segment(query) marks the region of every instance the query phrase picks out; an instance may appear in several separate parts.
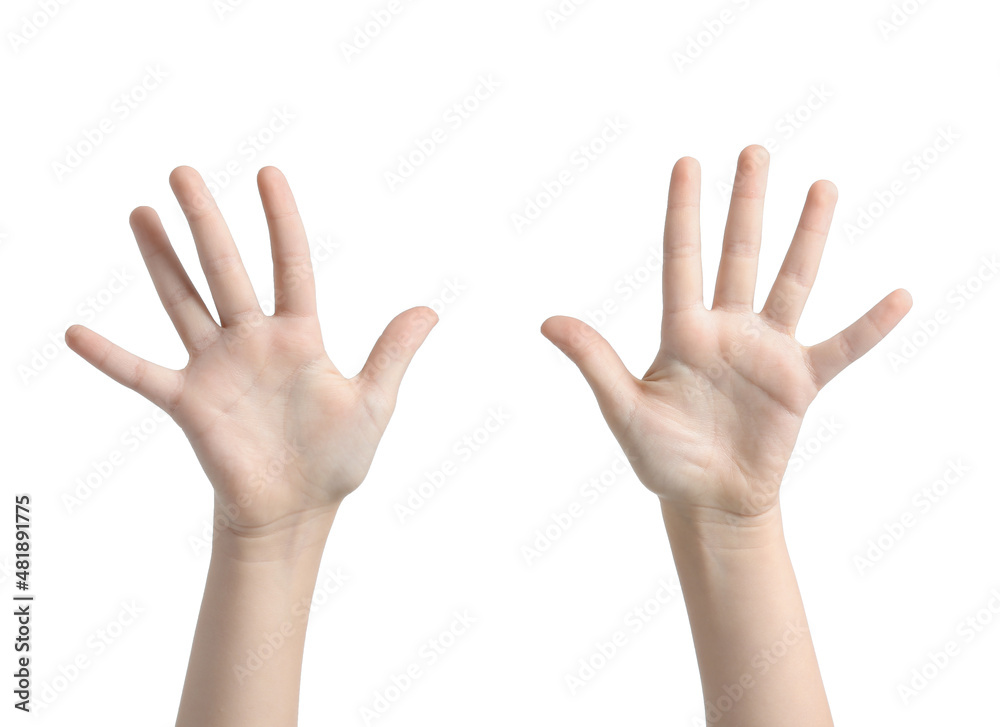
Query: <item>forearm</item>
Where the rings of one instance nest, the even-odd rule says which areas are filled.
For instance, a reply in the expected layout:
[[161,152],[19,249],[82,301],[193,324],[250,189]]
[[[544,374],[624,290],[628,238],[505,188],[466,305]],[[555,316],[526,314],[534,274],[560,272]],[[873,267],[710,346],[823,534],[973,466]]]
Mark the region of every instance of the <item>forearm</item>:
[[781,727],[826,727],[833,724],[800,595],[784,539],[778,507],[757,522],[734,524],[708,511],[673,507],[663,502],[663,514],[691,624],[701,676],[708,724],[717,727]]
[[287,726],[296,725],[303,650],[310,604],[326,539],[336,510],[304,519],[287,530],[251,539],[222,529],[214,541],[205,592],[196,630],[177,720],[178,727]]

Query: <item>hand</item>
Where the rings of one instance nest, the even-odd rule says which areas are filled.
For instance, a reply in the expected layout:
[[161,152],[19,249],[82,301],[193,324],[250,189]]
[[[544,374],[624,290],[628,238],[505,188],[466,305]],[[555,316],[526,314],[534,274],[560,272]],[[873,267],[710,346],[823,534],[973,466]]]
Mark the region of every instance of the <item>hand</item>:
[[226,526],[236,534],[262,535],[291,526],[318,513],[330,511],[363,481],[393,409],[401,379],[412,357],[438,319],[428,307],[413,308],[397,316],[381,335],[361,372],[349,380],[338,371],[324,350],[316,308],[315,289],[306,234],[286,179],[276,168],[266,167],[258,174],[258,185],[270,233],[275,285],[275,313],[265,317],[220,211],[197,171],[181,166],[170,175],[171,186],[187,218],[222,325],[217,324],[180,263],[154,210],[140,206],[129,220],[158,295],[188,351],[190,360],[182,371],[171,370],[143,360],[81,325],[71,326],[66,333],[67,345],[99,370],[142,395],[171,415],[184,431],[215,490],[217,505],[226,515]]
[[796,232],[772,290],[760,314],[752,311],[769,155],[762,146],[745,148],[739,159],[712,308],[707,310],[702,301],[699,210],[700,170],[696,160],[684,157],[676,163],[671,178],[664,235],[663,312],[660,349],[648,372],[639,380],[630,374],[605,338],[577,319],[556,316],[545,321],[541,331],[578,366],[592,388],[604,416],[643,484],[663,499],[664,506],[705,509],[728,520],[765,515],[777,504],[778,490],[808,405],[834,376],[877,344],[903,317],[912,305],[907,291],[897,289],[841,333],[815,346],[803,346],[795,340],[794,331],[815,278],[838,194],[832,182],[820,181],[811,186]]

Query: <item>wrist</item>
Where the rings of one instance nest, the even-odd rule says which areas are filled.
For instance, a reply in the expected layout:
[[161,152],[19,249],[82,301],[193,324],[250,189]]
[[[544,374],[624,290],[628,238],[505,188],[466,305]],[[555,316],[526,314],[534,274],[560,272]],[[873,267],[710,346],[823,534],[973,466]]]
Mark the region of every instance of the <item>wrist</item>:
[[769,509],[755,515],[738,515],[716,508],[672,502],[660,498],[661,510],[668,536],[672,546],[694,546],[711,551],[752,550],[777,546],[785,547],[780,509],[777,503]]
[[216,500],[215,524],[212,557],[244,562],[313,562],[318,567],[339,503],[328,507],[287,515],[265,526],[249,528],[233,524]]

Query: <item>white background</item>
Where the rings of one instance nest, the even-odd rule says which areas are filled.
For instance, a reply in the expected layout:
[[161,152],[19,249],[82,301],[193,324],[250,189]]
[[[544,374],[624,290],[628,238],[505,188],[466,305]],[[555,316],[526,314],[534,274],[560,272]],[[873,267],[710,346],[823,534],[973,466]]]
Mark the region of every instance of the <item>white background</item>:
[[[625,616],[676,576],[656,501],[629,472],[593,502],[580,489],[620,454],[581,375],[537,331],[549,314],[585,315],[611,299],[616,311],[599,327],[638,376],[656,353],[660,309],[657,259],[670,167],[685,154],[702,162],[705,290],[712,291],[736,155],[749,143],[770,143],[772,156],[758,294],[762,302],[787,247],[809,184],[822,177],[836,182],[841,198],[820,276],[798,333],[805,344],[832,336],[896,286],[911,291],[915,308],[895,332],[821,394],[806,419],[782,496],[788,541],[838,724],[959,725],[993,713],[1000,626],[987,610],[973,640],[964,639],[958,623],[988,606],[997,574],[997,281],[981,261],[996,255],[998,7],[990,2],[909,2],[898,26],[890,2],[585,2],[560,23],[546,16],[558,2],[406,1],[364,49],[347,57],[343,49],[387,2],[244,2],[223,12],[210,1],[51,3],[11,0],[2,11],[3,142],[0,146],[0,289],[4,298],[5,519],[13,492],[32,494],[35,689],[55,699],[35,716],[45,724],[173,724],[209,557],[197,544],[211,518],[211,489],[177,426],[152,420],[153,407],[54,343],[70,323],[83,322],[139,355],[179,369],[186,355],[154,293],[126,222],[135,205],[155,206],[196,284],[206,291],[189,234],[166,182],[171,168],[188,163],[208,177],[234,160],[241,170],[216,195],[262,298],[271,295],[269,248],[253,177],[262,165],[285,171],[322,262],[316,266],[324,338],[337,366],[353,375],[392,315],[460,287],[407,374],[397,408],[366,483],[340,510],[322,568],[349,577],[336,593],[318,592],[304,663],[301,724],[363,724],[360,713],[462,609],[479,621],[375,723],[383,725],[700,724],[700,688],[687,618],[679,597],[662,607],[639,633],[625,628]],[[619,628],[629,641],[584,687],[571,694],[564,678]],[[404,523],[393,508],[447,459],[459,470]],[[897,689],[951,639],[961,653],[906,704]],[[526,230],[511,221],[564,168],[575,180]],[[384,176],[439,126],[449,137],[394,190]],[[523,551],[574,501],[584,513],[529,565]],[[608,118],[628,127],[585,171],[570,160],[597,136]],[[453,449],[485,423],[493,408],[510,417],[466,462]],[[482,75],[499,85],[455,130],[445,114],[475,90]],[[75,504],[66,498],[116,450],[122,463]],[[102,650],[97,639],[132,601],[143,613]],[[856,561],[907,512],[915,523],[898,539],[884,539],[870,568]],[[295,117],[251,156],[244,150],[277,111]],[[956,460],[969,470],[930,503],[922,495]],[[131,279],[100,312],[82,312],[118,272]],[[111,129],[72,166],[66,158],[104,118]],[[13,593],[10,523],[1,557],[4,600]],[[879,216],[860,235],[849,232],[870,205]],[[4,637],[3,673],[14,665],[10,639]],[[75,676],[66,666],[82,654],[90,666]],[[129,445],[131,427],[146,427],[146,441]],[[701,35],[726,10],[718,37]],[[149,67],[166,76],[141,89]],[[905,191],[879,210],[894,182]]]

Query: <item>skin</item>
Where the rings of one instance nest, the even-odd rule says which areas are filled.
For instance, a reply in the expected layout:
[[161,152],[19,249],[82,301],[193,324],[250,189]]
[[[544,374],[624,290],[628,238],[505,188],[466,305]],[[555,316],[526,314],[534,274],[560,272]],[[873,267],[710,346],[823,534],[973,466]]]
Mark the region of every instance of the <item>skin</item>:
[[[577,364],[593,388],[602,411],[643,483],[658,496],[690,616],[710,725],[832,725],[805,616],[781,529],[778,489],[808,404],[835,375],[881,340],[910,308],[909,294],[897,290],[842,333],[816,346],[803,347],[793,334],[817,270],[837,194],[829,181],[813,184],[783,268],[761,313],[752,310],[767,164],[767,151],[751,146],[740,157],[712,310],[702,304],[698,213],[700,172],[694,159],[682,158],[673,170],[664,239],[664,307],[660,351],[642,379],[631,376],[605,339],[583,323],[563,316],[546,320],[542,331]],[[65,334],[69,346],[98,369],[161,407],[181,425],[215,489],[216,529],[208,578],[177,721],[178,725],[295,725],[308,608],[326,539],[340,503],[364,479],[390,415],[406,365],[438,319],[427,307],[408,310],[389,323],[360,374],[348,380],[338,372],[322,347],[306,236],[285,178],[275,168],[263,168],[257,178],[271,236],[275,276],[276,314],[264,317],[220,212],[194,169],[180,167],[171,174],[171,185],[189,222],[219,316],[217,324],[183,270],[153,210],[137,208],[129,220],[159,296],[190,355],[186,368],[175,372],[136,357],[80,325]]]
[[[143,360],[81,325],[70,326],[65,335],[69,347],[109,377],[143,395],[170,415],[184,431],[215,491],[215,528],[209,573],[176,724],[208,726],[296,725],[299,683],[308,612],[324,546],[339,505],[364,480],[395,405],[398,389],[408,363],[438,319],[431,309],[417,306],[394,318],[377,341],[362,371],[352,378],[343,377],[326,354],[321,336],[307,236],[286,179],[277,168],[263,167],[257,179],[270,236],[274,272],[275,313],[264,316],[223,217],[201,177],[190,167],[179,167],[170,174],[170,184],[188,221],[218,314],[217,323],[182,267],[154,210],[143,206],[133,211],[129,221],[158,295],[189,354],[188,364],[179,372]],[[255,661],[247,651],[267,657]]]
[[795,329],[816,276],[837,198],[836,187],[826,180],[812,184],[785,260],[762,310],[753,310],[769,154],[756,144],[740,153],[712,307],[703,304],[699,217],[700,167],[692,157],[679,159],[671,175],[664,235],[663,306],[660,349],[646,374],[639,379],[629,372],[608,342],[590,326],[571,317],[553,317],[544,322],[541,331],[577,365],[593,390],[602,413],[643,484],[658,496],[691,622],[705,698],[707,723],[715,725],[831,725],[832,719],[781,527],[779,488],[809,403],[837,374],[877,344],[906,314],[912,303],[907,291],[895,290],[844,331],[819,344],[805,347],[795,339]]

